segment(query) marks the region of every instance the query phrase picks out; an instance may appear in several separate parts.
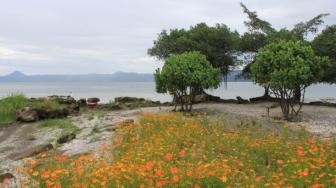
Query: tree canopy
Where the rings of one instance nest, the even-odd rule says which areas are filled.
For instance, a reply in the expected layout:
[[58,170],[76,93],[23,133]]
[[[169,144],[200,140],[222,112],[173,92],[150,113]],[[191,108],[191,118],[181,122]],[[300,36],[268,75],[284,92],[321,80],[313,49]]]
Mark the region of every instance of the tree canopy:
[[[320,80],[323,75],[325,69],[328,65],[329,61],[327,57],[323,57],[316,56],[311,46],[305,45],[301,42],[287,41],[281,41],[269,44],[260,50],[257,55],[255,63],[251,67],[252,74],[255,80],[255,82],[261,85],[268,85],[275,96],[280,99],[280,105],[285,118],[289,118],[290,116],[297,115],[301,108],[297,110],[293,109],[296,103],[295,98],[295,91],[299,88],[303,93],[308,86]],[[304,100],[304,93],[303,98]]]
[[163,60],[175,54],[181,54],[185,52],[192,51],[198,51],[205,55],[207,59],[211,64],[213,66],[220,69],[222,73],[227,74],[230,67],[235,65],[236,59],[234,55],[239,45],[240,38],[239,33],[235,31],[231,31],[226,25],[222,24],[218,24],[213,27],[208,26],[204,23],[201,23],[191,27],[189,30],[181,29],[172,29],[168,32],[165,30],[160,33],[158,37],[154,42],[154,46],[148,50],[148,54],[156,57]]
[[212,67],[210,63],[207,60],[206,56],[201,54],[200,52],[186,52],[179,55],[172,55],[164,61],[165,63],[162,69],[157,69],[155,74],[156,88],[157,92],[162,93],[169,93],[175,98],[175,102],[180,102],[182,110],[191,110],[194,100],[195,96],[200,93],[203,89],[217,88],[220,83],[220,70]]
[[[245,33],[242,37],[241,48],[240,48],[242,52],[250,52],[257,53],[259,49],[271,43],[280,41],[284,40],[289,41],[300,41],[303,43],[309,43],[306,39],[308,34],[314,34],[318,31],[318,27],[325,22],[322,19],[330,14],[320,14],[309,20],[305,22],[301,22],[295,25],[293,29],[291,30],[284,28],[277,30],[268,22],[259,18],[256,12],[250,11],[242,2],[241,5],[243,12],[248,16],[248,21],[244,22],[249,31]],[[243,71],[241,77],[251,77],[251,66],[245,66]],[[297,99],[300,99],[301,94],[297,90]],[[265,87],[265,96],[268,92],[268,87]],[[252,65],[256,60],[252,60]]]
[[314,50],[318,55],[323,56],[327,56],[331,59],[332,63],[330,65],[326,70],[326,72],[324,76],[321,81],[324,82],[332,83],[336,83],[336,25],[332,25],[323,30],[312,42],[312,46]]

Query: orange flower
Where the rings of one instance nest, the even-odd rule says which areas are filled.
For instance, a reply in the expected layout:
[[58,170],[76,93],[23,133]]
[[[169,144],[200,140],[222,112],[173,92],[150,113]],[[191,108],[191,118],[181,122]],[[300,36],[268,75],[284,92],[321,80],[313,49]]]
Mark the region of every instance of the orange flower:
[[258,182],[266,176],[259,176],[257,177],[256,178],[256,182]]
[[307,168],[303,170],[298,172],[301,176],[307,176],[309,174],[309,170]]
[[282,166],[284,164],[283,160],[277,160],[277,164],[280,166]]
[[161,178],[164,174],[164,172],[162,170],[156,170],[156,175],[160,176]]
[[166,154],[165,157],[167,160],[172,160],[173,159],[173,155],[171,154]]
[[211,176],[215,176],[216,174],[216,172],[214,171],[210,171],[207,173]]
[[149,171],[153,169],[154,165],[154,162],[148,162],[145,167],[145,169]]
[[180,179],[179,176],[175,176],[177,175],[173,176],[172,181],[173,183],[177,183]]
[[181,158],[185,156],[185,151],[183,150],[182,149],[179,153],[179,155]]
[[195,151],[194,153],[193,151],[191,154],[192,157],[195,157],[196,155]]
[[157,187],[161,187],[166,185],[168,183],[165,181],[160,181],[156,182],[155,186]]
[[193,176],[192,175],[192,171],[187,171],[186,175],[189,177]]
[[196,188],[202,188],[197,184],[193,187]]
[[303,148],[300,146],[298,147],[297,148],[297,155],[301,157],[304,156]]
[[318,188],[323,187],[319,184],[315,184],[310,188]]
[[55,160],[59,162],[66,161],[64,160],[68,159],[68,156],[64,155],[65,156],[58,156],[54,157]]
[[170,169],[171,174],[175,174],[178,173],[178,168],[174,167]]

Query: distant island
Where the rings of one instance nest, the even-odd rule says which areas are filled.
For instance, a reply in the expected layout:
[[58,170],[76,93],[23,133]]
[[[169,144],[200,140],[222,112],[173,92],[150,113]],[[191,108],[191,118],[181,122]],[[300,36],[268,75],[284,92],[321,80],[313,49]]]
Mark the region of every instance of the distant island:
[[[0,76],[0,82],[70,82],[68,81],[75,82],[86,82],[91,81],[95,82],[99,81],[122,82],[153,82],[154,78],[153,74],[147,73],[122,72],[118,72],[111,74],[92,74],[70,75],[27,75],[19,71],[16,71],[12,73],[4,76]],[[240,82],[250,81],[252,80],[241,78],[236,78],[241,72],[241,70],[233,70],[228,76],[227,82],[235,82],[239,81]]]

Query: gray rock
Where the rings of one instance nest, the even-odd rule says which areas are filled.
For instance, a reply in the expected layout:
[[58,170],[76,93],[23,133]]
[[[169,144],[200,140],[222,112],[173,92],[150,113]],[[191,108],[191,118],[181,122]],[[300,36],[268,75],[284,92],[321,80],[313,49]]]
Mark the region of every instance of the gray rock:
[[33,122],[38,120],[39,118],[37,111],[30,107],[26,107],[22,109],[16,111],[16,118],[18,121],[25,122]]
[[76,138],[76,134],[72,133],[65,135],[59,138],[57,141],[58,144],[63,144],[69,142],[74,139]]
[[14,153],[9,156],[8,157],[13,160],[20,160],[20,159],[32,157],[41,153],[46,152],[53,149],[54,148],[52,144],[44,144],[46,145],[42,145],[31,148],[29,148],[18,153]]

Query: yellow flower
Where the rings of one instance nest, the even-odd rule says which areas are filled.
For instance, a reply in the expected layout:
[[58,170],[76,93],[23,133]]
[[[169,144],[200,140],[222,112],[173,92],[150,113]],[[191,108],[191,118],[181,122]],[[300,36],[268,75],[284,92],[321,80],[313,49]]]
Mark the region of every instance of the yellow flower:
[[225,175],[220,178],[224,183],[227,182],[227,177]]

